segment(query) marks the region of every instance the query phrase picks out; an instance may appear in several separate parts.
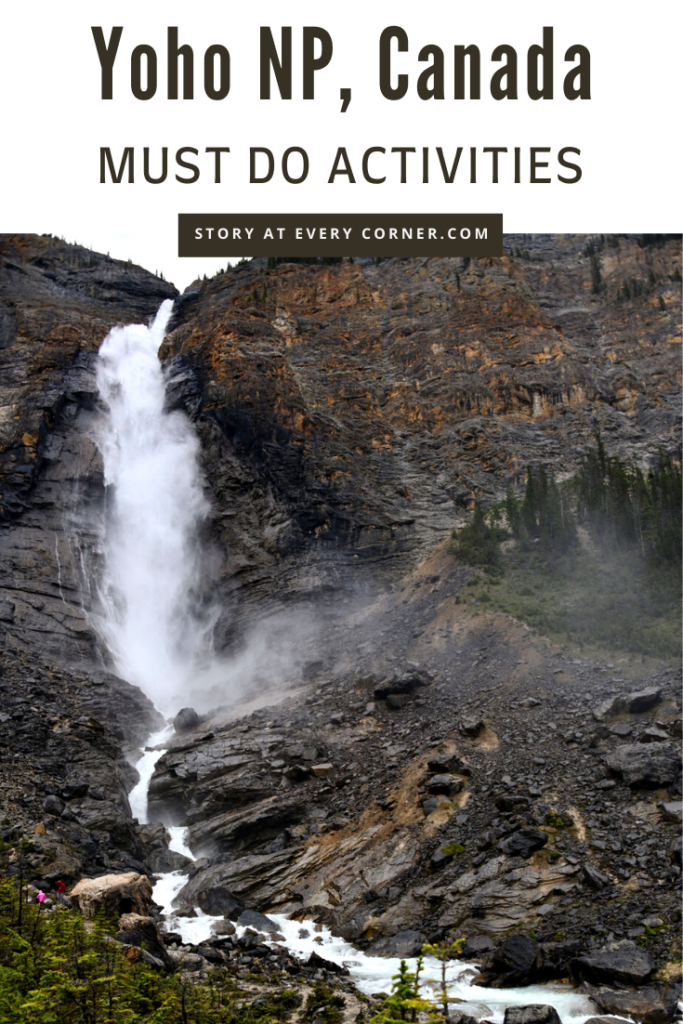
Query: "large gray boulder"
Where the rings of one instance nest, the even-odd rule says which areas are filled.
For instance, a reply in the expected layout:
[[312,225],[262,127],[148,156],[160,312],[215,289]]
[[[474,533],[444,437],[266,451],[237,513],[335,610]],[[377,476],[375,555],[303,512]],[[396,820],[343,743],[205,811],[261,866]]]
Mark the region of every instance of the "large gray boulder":
[[622,776],[625,782],[633,788],[644,787],[654,788],[670,786],[681,771],[680,753],[676,747],[665,742],[657,744],[628,744],[619,746],[605,756],[605,762],[612,771]]
[[546,845],[549,837],[547,833],[533,828],[526,828],[515,832],[499,843],[499,850],[510,856],[518,856],[527,859],[537,850]]
[[504,1024],[561,1024],[560,1018],[554,1007],[548,1004],[531,1004],[524,1006],[516,1006],[508,1007],[505,1011]]
[[[622,1024],[624,1017],[631,1018],[645,1024],[670,1024],[677,1016],[677,1006],[680,995],[680,985],[661,985],[656,987],[642,987],[636,990],[615,990],[602,986],[598,988],[587,986],[591,1000],[606,1014],[618,1015]],[[599,1018],[600,1024],[609,1024],[616,1019],[604,1016]]]
[[497,945],[491,957],[490,968],[486,973],[486,983],[498,988],[529,984],[540,966],[541,954],[538,942],[527,935],[518,932],[510,935]]
[[165,945],[155,922],[152,918],[135,913],[121,914],[118,926],[119,930],[116,936],[118,941],[147,951],[164,964],[169,970],[174,966],[168,954]]
[[419,954],[425,939],[424,935],[416,931],[408,930],[400,932],[393,936],[379,939],[374,942],[368,950],[368,955],[385,957],[402,958],[412,957]]
[[106,916],[134,913],[146,918],[152,899],[152,886],[148,877],[137,872],[129,872],[121,874],[110,874],[91,879],[82,879],[73,889],[70,894],[71,901],[86,919],[94,919],[101,908]]
[[173,721],[174,729],[176,733],[182,733],[196,728],[200,723],[200,717],[196,711],[192,708],[182,708],[176,715]]
[[660,687],[650,687],[639,691],[630,693],[624,699],[624,703],[628,711],[632,714],[638,714],[646,712],[654,708],[660,702],[662,695],[662,691]]
[[634,945],[629,944],[612,949],[606,949],[583,955],[571,961],[570,970],[574,977],[596,984],[617,982],[630,985],[641,985],[654,971],[655,965],[646,951]]

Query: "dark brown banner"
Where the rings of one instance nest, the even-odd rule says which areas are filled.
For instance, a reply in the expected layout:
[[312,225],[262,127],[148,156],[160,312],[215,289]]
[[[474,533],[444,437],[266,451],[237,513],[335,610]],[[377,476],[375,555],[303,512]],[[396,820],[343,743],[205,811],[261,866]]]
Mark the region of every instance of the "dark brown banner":
[[242,214],[179,214],[179,257],[245,257],[268,256],[292,257],[367,256],[433,256],[476,257],[499,256],[503,254],[503,214]]

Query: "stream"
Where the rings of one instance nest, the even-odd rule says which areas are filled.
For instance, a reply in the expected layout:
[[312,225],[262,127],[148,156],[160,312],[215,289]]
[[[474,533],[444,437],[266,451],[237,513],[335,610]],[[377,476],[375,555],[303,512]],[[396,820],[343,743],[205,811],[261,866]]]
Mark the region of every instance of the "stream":
[[[471,983],[479,970],[475,964],[451,961],[447,968],[450,997],[458,1000],[458,1010],[502,1024],[506,1007],[540,1003],[554,1006],[564,1024],[583,1024],[597,1012],[587,997],[566,985],[538,985],[518,988],[490,989]],[[282,939],[263,932],[263,942],[268,945],[286,947],[289,954],[305,962],[313,951],[338,965],[347,967],[357,988],[367,995],[391,990],[392,977],[399,969],[400,959],[369,956],[330,931],[326,926],[307,920],[291,920],[274,912],[266,916],[278,926]],[[213,936],[213,926],[224,920],[222,916],[210,916],[196,906],[195,917],[180,917],[174,913],[173,902],[189,879],[181,870],[157,875],[153,890],[153,901],[162,908],[167,929],[180,934],[188,946],[197,945]],[[136,765],[141,779],[129,795],[132,813],[142,823],[147,822],[147,794],[156,763],[165,752],[163,745],[174,733],[170,726],[150,736],[149,745]],[[436,998],[442,965],[434,958],[425,956],[421,992],[425,998]],[[194,860],[188,841],[189,830],[183,826],[166,826],[170,836],[169,848]],[[410,969],[415,970],[415,958],[407,958]],[[237,937],[245,932],[247,928],[237,925]]]

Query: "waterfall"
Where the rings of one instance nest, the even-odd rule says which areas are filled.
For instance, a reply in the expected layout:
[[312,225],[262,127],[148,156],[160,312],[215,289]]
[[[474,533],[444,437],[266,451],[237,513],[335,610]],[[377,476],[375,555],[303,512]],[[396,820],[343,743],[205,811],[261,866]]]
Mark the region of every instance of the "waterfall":
[[193,427],[183,412],[165,412],[165,379],[158,352],[174,306],[168,299],[161,306],[151,326],[135,325],[113,328],[100,347],[96,380],[107,410],[101,419],[97,440],[103,459],[107,501],[104,541],[104,578],[101,585],[100,628],[120,674],[145,692],[159,709],[167,713],[181,703],[183,694],[208,650],[212,624],[198,607],[201,575],[199,528],[208,511],[198,459],[199,445]]

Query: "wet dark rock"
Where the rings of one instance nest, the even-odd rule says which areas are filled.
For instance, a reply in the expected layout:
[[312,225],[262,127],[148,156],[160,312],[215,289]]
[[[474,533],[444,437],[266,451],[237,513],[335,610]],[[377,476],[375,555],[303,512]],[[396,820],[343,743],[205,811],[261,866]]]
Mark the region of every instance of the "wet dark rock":
[[88,793],[89,782],[80,780],[72,782],[61,789],[60,794],[62,798],[67,801],[84,796]]
[[[453,792],[457,791],[463,787],[462,780],[456,780],[450,775],[435,775],[430,778],[427,783],[427,788],[430,793],[437,794],[444,794],[449,795]],[[458,782],[459,786],[455,787]]]
[[61,816],[65,809],[65,804],[60,798],[55,795],[48,795],[43,801],[42,805],[45,812],[52,815]]
[[585,881],[589,888],[599,891],[611,883],[609,877],[590,864],[584,864],[582,868]]
[[477,957],[491,952],[494,948],[494,942],[489,936],[483,935],[468,938],[462,948],[462,957],[466,959],[470,957]]
[[485,727],[485,722],[478,718],[469,716],[462,719],[459,727],[460,731],[463,735],[471,738],[475,738],[481,734]]
[[615,990],[603,986],[595,987],[588,985],[584,986],[597,1006],[607,1014],[615,1014],[621,1018],[630,1017],[644,1024],[669,1024],[677,1017],[677,1005],[681,995],[680,985],[663,985],[653,987],[646,986],[633,990]]
[[402,673],[383,680],[374,690],[375,699],[386,699],[391,695],[398,695],[407,696],[412,695],[421,688],[429,686],[432,680],[429,674],[419,669],[406,671]]
[[445,796],[442,794],[437,796],[433,796],[423,800],[422,804],[423,811],[426,817],[442,807],[450,808],[452,806]]
[[348,969],[324,958],[313,950],[305,964],[305,967],[317,970],[322,969],[330,973],[337,974],[349,974]]
[[507,794],[503,793],[495,797],[495,805],[498,810],[507,812],[518,811],[529,807],[531,802],[529,798],[519,794]]
[[477,1018],[463,1011],[449,1006],[449,1011],[448,1018],[449,1024],[478,1024]]
[[657,805],[661,812],[663,818],[667,821],[677,824],[683,823],[683,801],[661,801]]
[[589,1017],[585,1024],[623,1024],[623,1018],[606,1015]]
[[174,728],[177,733],[183,733],[194,729],[200,724],[201,720],[197,712],[192,708],[182,708],[176,715],[173,721]]
[[541,945],[541,964],[538,973],[539,980],[548,981],[567,977],[569,973],[569,962],[582,952],[583,944],[581,940],[568,940],[544,941]]
[[420,952],[426,937],[420,932],[412,930],[405,930],[391,936],[378,939],[367,949],[368,955],[395,958],[407,958],[417,956]]
[[116,936],[118,941],[146,950],[163,963],[168,969],[172,968],[173,964],[167,952],[164,939],[158,930],[156,922],[150,917],[132,913],[122,915],[119,921],[119,930]]
[[630,714],[641,714],[651,710],[661,701],[662,691],[660,687],[650,687],[639,691],[630,693],[624,699],[624,705]]
[[633,788],[644,787],[655,788],[670,785],[681,772],[680,752],[669,743],[651,744],[635,744],[620,746],[606,755],[605,762],[612,771],[622,776],[625,782]]
[[633,734],[633,728],[630,723],[620,722],[611,726],[609,730],[610,734],[622,738],[626,738]]
[[504,1020],[504,1024],[561,1024],[560,1018],[557,1012],[553,1006],[545,1004],[531,1004],[524,1006],[514,1006],[508,1007],[505,1011]]
[[266,932],[270,934],[278,934],[280,931],[279,926],[267,916],[252,910],[244,910],[236,920],[238,925],[247,926],[255,929],[261,932]]
[[500,850],[510,856],[519,856],[527,860],[535,852],[547,844],[548,840],[548,833],[532,828],[526,828],[515,832],[505,839],[500,841],[499,846]]
[[664,742],[670,739],[669,731],[657,725],[653,725],[645,728],[640,734],[638,738],[641,743]]
[[527,935],[517,932],[500,941],[496,946],[490,960],[490,967],[485,971],[486,983],[496,987],[512,987],[530,983],[539,967],[541,960],[541,954],[538,942]]
[[430,864],[433,869],[438,869],[444,866],[450,859],[447,853],[442,848],[438,848],[430,859]]
[[606,949],[583,955],[571,961],[570,970],[575,978],[593,983],[612,982],[616,981],[624,984],[637,985],[641,984],[652,974],[655,966],[647,952],[639,947],[630,944],[620,946],[614,949]]
[[199,906],[202,911],[213,916],[222,915],[231,920],[236,920],[245,909],[244,905],[223,880],[223,876],[230,874],[228,865],[216,864],[196,873],[188,882],[181,891],[178,897],[178,903],[187,904],[191,906]]
[[445,774],[453,772],[467,776],[471,775],[471,770],[457,754],[450,755],[440,755],[429,759],[427,765],[429,771],[438,774]]

